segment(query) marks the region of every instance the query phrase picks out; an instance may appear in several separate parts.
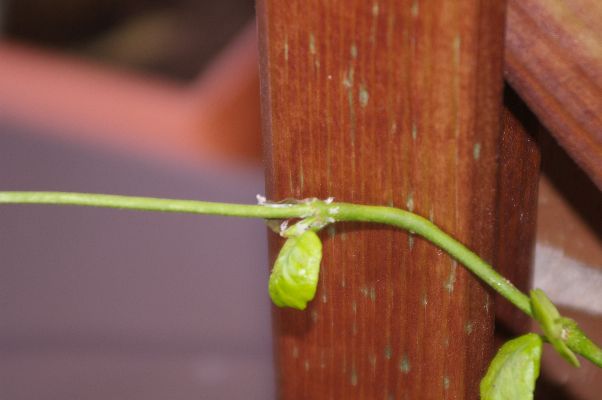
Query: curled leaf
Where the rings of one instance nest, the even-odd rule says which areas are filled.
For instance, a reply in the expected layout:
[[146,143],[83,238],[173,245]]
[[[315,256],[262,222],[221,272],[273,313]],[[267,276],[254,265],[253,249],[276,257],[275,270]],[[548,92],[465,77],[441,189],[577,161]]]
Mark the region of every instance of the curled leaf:
[[536,380],[539,374],[542,348],[543,343],[540,335],[529,333],[509,341],[502,346],[492,361],[485,376],[480,383],[480,394],[482,400],[532,400]]
[[574,353],[570,350],[566,343],[567,335],[567,331],[564,325],[565,318],[561,317],[557,309],[544,292],[540,289],[535,289],[530,291],[530,296],[533,316],[540,326],[549,342],[559,354],[573,366],[578,367],[580,364]]
[[280,307],[290,307],[302,310],[306,308],[307,302],[314,298],[317,287],[322,251],[322,243],[315,231],[307,230],[298,236],[288,237],[275,262],[269,281],[269,293],[274,304]]

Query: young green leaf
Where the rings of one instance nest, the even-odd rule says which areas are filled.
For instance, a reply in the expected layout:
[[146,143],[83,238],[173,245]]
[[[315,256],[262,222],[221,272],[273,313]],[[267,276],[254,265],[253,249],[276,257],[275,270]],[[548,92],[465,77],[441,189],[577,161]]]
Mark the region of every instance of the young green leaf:
[[480,383],[481,400],[523,400],[532,399],[536,380],[539,374],[542,348],[543,343],[540,335],[529,333],[512,340],[502,346],[492,361],[485,376]]
[[535,289],[530,291],[530,296],[533,316],[539,324],[547,339],[558,353],[573,366],[579,367],[580,363],[573,352],[569,348],[565,342],[567,334],[566,329],[562,326],[565,319],[561,317],[557,309],[544,292],[540,289]]
[[322,254],[322,243],[315,231],[307,230],[298,236],[288,237],[277,258],[269,280],[269,293],[274,304],[280,307],[290,307],[302,310],[306,308],[307,302],[313,299],[316,291]]

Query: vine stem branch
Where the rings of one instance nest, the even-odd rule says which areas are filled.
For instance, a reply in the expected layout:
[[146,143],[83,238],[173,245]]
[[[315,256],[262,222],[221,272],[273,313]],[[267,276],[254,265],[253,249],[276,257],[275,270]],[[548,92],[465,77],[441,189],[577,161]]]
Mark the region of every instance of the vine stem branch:
[[[274,219],[286,219],[316,217],[328,222],[345,221],[370,222],[391,225],[421,236],[444,250],[527,315],[533,316],[530,299],[477,255],[457,240],[443,231],[427,219],[411,212],[391,207],[361,205],[317,200],[311,199],[297,203],[264,203],[257,205],[249,205],[142,197],[81,193],[49,192],[0,192],[0,204],[44,204],[86,206],[124,209],[229,216],[249,218]],[[572,343],[569,339],[566,344],[573,350],[589,359],[599,366],[602,366],[601,350],[594,344],[594,350],[584,350],[583,343]]]
[[334,218],[338,221],[356,221],[371,222],[391,225],[421,236],[448,253],[505,298],[526,314],[532,317],[530,299],[477,255],[460,242],[443,231],[427,219],[411,212],[391,207],[371,206],[342,203],[333,203],[329,205],[339,208]]
[[84,193],[66,192],[0,192],[0,204],[39,204],[83,206],[163,212],[229,216],[248,218],[277,219],[300,218],[311,215],[314,210],[308,203],[290,204],[277,204],[267,203],[263,205],[249,205],[173,199]]
[[246,205],[198,201],[83,193],[51,192],[0,192],[0,204],[44,204],[85,206],[167,212],[230,216],[250,218],[275,219],[304,218],[313,216],[340,221],[372,222],[394,226],[422,236],[450,254],[495,290],[528,315],[532,315],[529,298],[503,277],[474,253],[428,220],[414,213],[391,207],[373,206],[311,200],[298,203],[267,203],[256,205]]

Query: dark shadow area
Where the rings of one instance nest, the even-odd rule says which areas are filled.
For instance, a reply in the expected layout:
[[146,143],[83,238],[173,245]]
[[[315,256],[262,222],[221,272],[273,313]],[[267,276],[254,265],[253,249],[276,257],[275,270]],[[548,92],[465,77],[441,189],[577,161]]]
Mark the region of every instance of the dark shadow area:
[[506,83],[504,87],[503,101],[504,105],[510,112],[513,115],[518,119],[525,129],[525,133],[530,136],[531,139],[537,141],[538,137],[537,133],[539,129],[540,125],[536,117],[513,89]]
[[570,204],[572,209],[576,211],[584,222],[595,232],[598,237],[602,237],[602,194],[583,170],[575,163],[550,134],[548,131],[542,128],[540,131],[538,140],[540,144],[542,153],[542,173],[547,176],[553,185]]
[[520,98],[510,87],[506,85],[504,96],[504,104],[524,125],[528,134],[532,135],[540,147],[542,156],[541,171],[562,195],[598,235],[602,237],[602,193],[583,170],[579,167],[553,137],[547,129],[543,128],[534,115],[524,104]]
[[82,55],[100,62],[167,75],[173,78],[185,80],[194,79],[204,67],[254,16],[254,0],[212,0],[206,1],[184,0],[64,0],[41,1],[37,0],[9,0],[4,2],[2,35],[6,38],[77,55]]
[[583,398],[570,392],[566,385],[559,384],[558,382],[547,378],[547,374],[545,368],[540,372],[540,376],[536,383],[535,398],[537,400],[580,400]]
[[523,124],[528,134],[532,135],[533,139],[537,141],[541,151],[541,173],[546,176],[563,197],[569,202],[571,206],[598,236],[602,237],[602,193],[588,176],[572,159],[553,137],[548,130],[543,127],[534,115],[524,104],[520,98],[507,84],[504,94],[504,104]]

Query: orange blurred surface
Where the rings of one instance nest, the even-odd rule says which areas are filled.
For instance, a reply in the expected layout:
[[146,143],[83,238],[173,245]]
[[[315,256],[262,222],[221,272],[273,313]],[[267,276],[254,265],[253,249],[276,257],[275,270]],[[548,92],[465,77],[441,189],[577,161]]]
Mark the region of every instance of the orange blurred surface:
[[193,163],[203,160],[225,158],[243,161],[257,160],[260,150],[259,87],[257,69],[256,33],[254,24],[249,24],[193,84],[187,86],[153,76],[113,69],[79,59],[47,52],[10,42],[0,42],[0,118],[40,128],[45,132],[107,146],[124,152]]

